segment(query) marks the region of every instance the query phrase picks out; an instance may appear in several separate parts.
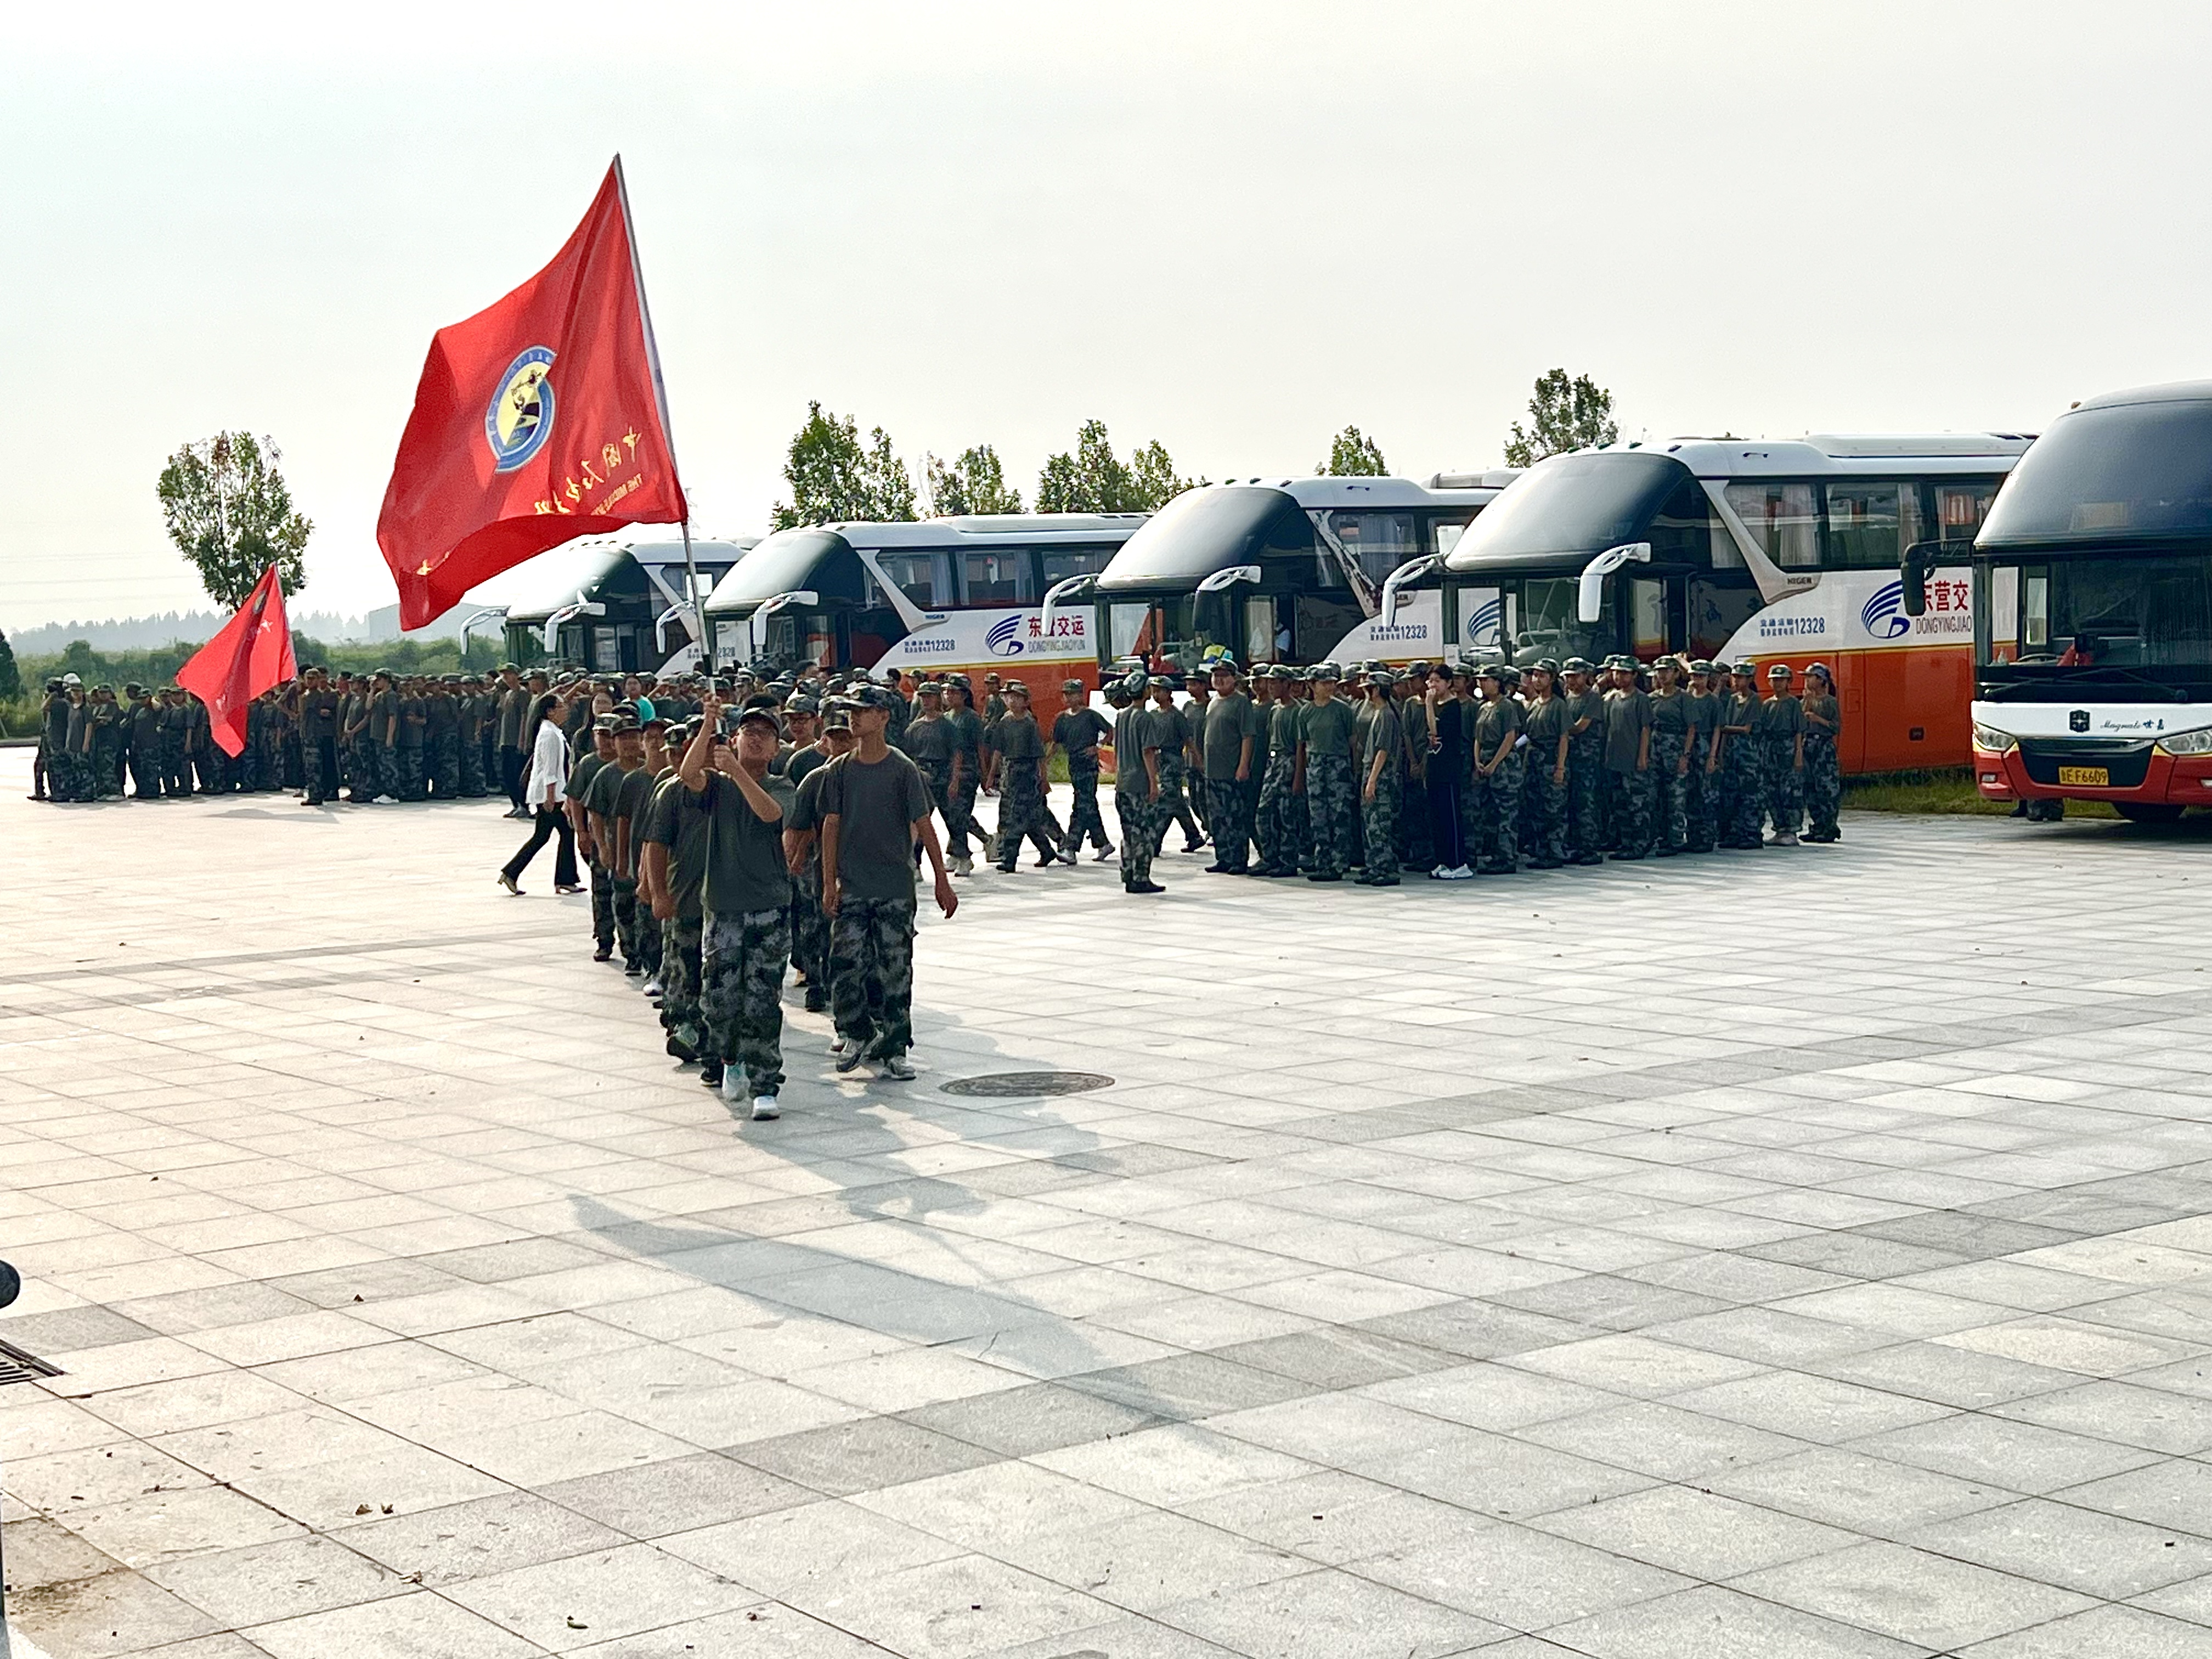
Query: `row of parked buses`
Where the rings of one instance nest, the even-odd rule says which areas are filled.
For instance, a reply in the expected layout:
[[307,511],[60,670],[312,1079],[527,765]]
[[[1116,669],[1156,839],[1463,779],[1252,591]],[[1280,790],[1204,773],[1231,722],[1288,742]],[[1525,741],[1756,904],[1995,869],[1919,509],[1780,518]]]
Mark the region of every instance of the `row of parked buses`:
[[[2016,433],[1685,439],[1576,452],[1514,471],[1407,478],[1310,477],[1231,480],[1186,491],[1154,514],[1006,515],[787,529],[753,543],[693,543],[691,593],[679,541],[594,541],[550,556],[545,593],[505,613],[509,653],[618,672],[696,663],[702,634],[716,662],[1021,674],[1039,684],[1099,678],[1129,659],[1185,671],[1219,648],[1248,663],[1634,655],[1830,665],[1844,708],[1843,769],[1866,772],[1975,763],[1984,791],[2007,799],[2155,791],[2154,817],[2194,789],[2212,799],[2212,722],[2197,750],[2159,746],[2176,702],[2212,694],[2212,605],[2207,586],[2212,389],[2185,387],[2099,400],[2066,416],[2039,445]],[[2092,685],[2118,701],[2082,712]]]

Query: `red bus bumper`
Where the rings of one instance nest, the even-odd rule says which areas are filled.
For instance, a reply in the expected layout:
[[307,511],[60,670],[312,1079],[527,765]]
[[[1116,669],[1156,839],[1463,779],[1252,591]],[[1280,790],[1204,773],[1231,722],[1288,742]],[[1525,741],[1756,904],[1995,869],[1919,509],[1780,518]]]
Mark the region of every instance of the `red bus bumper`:
[[2080,799],[2212,807],[2212,755],[2177,757],[2153,751],[2142,782],[2130,787],[2099,787],[2093,784],[2045,784],[2030,777],[2018,747],[2000,755],[1977,747],[1972,757],[1978,790],[1984,798],[1995,801]]

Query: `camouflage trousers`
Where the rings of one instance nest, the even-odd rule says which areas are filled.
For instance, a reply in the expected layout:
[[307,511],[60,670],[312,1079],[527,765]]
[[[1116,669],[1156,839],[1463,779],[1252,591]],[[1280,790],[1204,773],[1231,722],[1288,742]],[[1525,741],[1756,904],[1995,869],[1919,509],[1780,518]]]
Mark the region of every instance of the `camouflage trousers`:
[[1058,842],[1047,828],[1056,823],[1048,811],[1039,761],[1009,761],[1001,775],[997,829],[999,860],[1001,870],[1014,870],[1024,838],[1033,842],[1044,860],[1057,858]]
[[1097,797],[1100,774],[1095,764],[1088,768],[1069,767],[1073,801],[1066,844],[1068,850],[1080,852],[1087,836],[1098,850],[1103,851],[1111,845],[1107,836]]
[[1609,817],[1614,834],[1616,856],[1637,860],[1650,855],[1653,842],[1654,775],[1649,769],[1639,772],[1607,771]]
[[1707,750],[1701,742],[1692,749],[1686,782],[1688,828],[1687,850],[1694,854],[1713,851],[1717,840],[1719,774],[1707,771]]
[[1475,776],[1474,792],[1478,831],[1474,845],[1482,870],[1499,873],[1511,873],[1518,871],[1521,799],[1523,786],[1525,758],[1517,749],[1506,756],[1489,775]]
[[1725,750],[1722,776],[1722,845],[1743,850],[1759,847],[1764,795],[1758,747],[1756,740],[1737,736],[1730,739]]
[[699,1051],[703,1036],[701,1004],[703,918],[678,916],[660,921],[662,940],[660,980],[662,987],[661,1024],[686,1046]]
[[1802,776],[1803,793],[1812,833],[1823,840],[1832,840],[1839,834],[1838,821],[1841,792],[1838,760],[1833,735],[1808,733],[1804,740],[1805,763]]
[[481,799],[488,795],[482,745],[464,738],[458,738],[459,794],[464,799]]
[[421,801],[427,797],[427,777],[424,749],[420,744],[410,746],[398,746],[392,751],[395,768],[388,791],[402,801]]
[[1239,781],[1233,777],[1208,780],[1206,788],[1211,813],[1207,827],[1216,851],[1216,863],[1228,869],[1248,869],[1258,793],[1251,780]]
[[1654,730],[1651,741],[1651,771],[1654,777],[1656,809],[1656,838],[1658,848],[1677,853],[1687,850],[1690,835],[1688,779],[1682,769],[1687,744],[1686,733]]
[[1164,756],[1158,766],[1160,791],[1158,799],[1153,803],[1154,851],[1156,854],[1162,849],[1169,830],[1179,822],[1183,830],[1187,847],[1194,847],[1203,839],[1203,832],[1194,814],[1187,793],[1188,766],[1179,760],[1170,764]]
[[858,1042],[878,1058],[904,1053],[912,1044],[911,1012],[915,908],[912,901],[860,898],[846,896],[830,925],[830,988],[834,1025],[847,1043]]
[[702,931],[699,1006],[706,1027],[707,1056],[744,1069],[749,1086],[756,1095],[776,1093],[784,1079],[781,1047],[782,1024],[781,985],[792,948],[787,911],[780,908],[758,912],[704,915]]
[[1570,741],[1568,757],[1567,803],[1570,841],[1574,859],[1587,861],[1601,857],[1606,848],[1604,798],[1607,774],[1602,763],[1601,743],[1593,738]]
[[1533,862],[1549,867],[1563,865],[1568,857],[1569,783],[1554,781],[1555,763],[1548,754],[1536,758],[1528,768],[1523,789],[1523,830]]
[[1298,847],[1291,834],[1290,811],[1296,762],[1291,754],[1272,754],[1267,763],[1257,798],[1255,831],[1262,867],[1273,870],[1295,870],[1298,862]]
[[1348,866],[1352,853],[1352,822],[1357,808],[1350,757],[1308,754],[1305,798],[1313,835],[1312,873],[1340,878]]
[[129,753],[129,764],[136,795],[142,799],[158,799],[161,793],[161,783],[157,754],[149,746],[133,748]]
[[969,835],[981,836],[975,823],[974,811],[979,780],[975,767],[963,761],[959,779],[948,786],[942,807],[948,834],[946,850],[948,858],[963,859],[969,857]]
[[617,934],[613,881],[609,867],[595,859],[589,862],[589,883],[595,945],[602,951],[611,951],[616,943]]
[[429,792],[439,799],[457,799],[461,791],[460,745],[458,730],[440,732],[426,744],[424,753]]
[[1383,774],[1377,778],[1372,798],[1363,799],[1361,811],[1364,850],[1364,878],[1370,884],[1399,880],[1397,822],[1401,803],[1400,784],[1394,770],[1386,763]]
[[1761,738],[1761,771],[1765,780],[1766,811],[1778,834],[1796,834],[1802,826],[1802,775],[1797,767],[1796,754],[1796,739],[1793,734]]
[[793,965],[807,979],[807,1001],[812,1006],[825,1000],[830,981],[829,954],[830,923],[821,906],[820,866],[817,859],[809,862],[801,876],[794,879],[794,896],[791,906]]
[[193,792],[191,772],[185,757],[181,735],[165,732],[160,744],[161,769],[165,794],[190,796]]
[[1148,799],[1143,772],[1133,769],[1134,782],[1126,788],[1117,783],[1115,798],[1120,836],[1120,868],[1126,888],[1149,882],[1155,844],[1152,818],[1153,804]]
[[651,970],[653,952],[648,939],[657,943],[657,929],[650,930],[644,925],[652,921],[649,912],[640,905],[635,879],[617,876],[612,879],[613,903],[617,939],[626,966]]
[[1188,775],[1187,784],[1188,795],[1196,818],[1206,836],[1211,838],[1214,832],[1214,812],[1216,809],[1213,787],[1201,772]]
[[356,781],[355,787],[356,799],[369,799],[392,792],[389,759],[390,750],[380,742],[365,736],[356,740]]

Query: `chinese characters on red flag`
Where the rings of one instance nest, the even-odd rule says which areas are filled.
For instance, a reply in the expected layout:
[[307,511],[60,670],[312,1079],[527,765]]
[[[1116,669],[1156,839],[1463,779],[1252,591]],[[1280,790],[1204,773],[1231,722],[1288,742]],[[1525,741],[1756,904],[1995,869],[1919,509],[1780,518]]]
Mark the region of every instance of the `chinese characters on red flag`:
[[295,655],[276,568],[273,562],[266,570],[246,603],[223,628],[177,671],[176,682],[207,706],[212,739],[224,753],[234,758],[243,750],[247,735],[249,705],[260,694],[298,677]]
[[399,591],[402,628],[419,628],[454,606],[472,586],[568,539],[635,522],[676,523],[688,516],[669,441],[665,406],[617,157],[584,221],[544,270],[485,311],[435,333],[380,514],[377,539]]

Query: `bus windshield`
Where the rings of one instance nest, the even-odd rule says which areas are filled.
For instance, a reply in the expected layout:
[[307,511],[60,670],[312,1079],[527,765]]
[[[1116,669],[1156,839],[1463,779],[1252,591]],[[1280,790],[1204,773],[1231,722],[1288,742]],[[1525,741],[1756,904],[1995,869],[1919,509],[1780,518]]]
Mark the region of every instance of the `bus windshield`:
[[1099,582],[1102,592],[1160,589],[1191,591],[1201,579],[1225,568],[1260,560],[1276,519],[1287,513],[1295,522],[1289,537],[1297,545],[1311,547],[1312,532],[1293,498],[1274,488],[1245,485],[1195,489],[1179,495],[1144,524],[1116,553]]
[[1999,564],[1997,589],[2017,603],[2017,618],[1998,617],[1996,633],[2017,641],[2014,660],[2023,666],[2081,668],[2212,667],[2212,555],[2193,554],[2160,556],[2078,556]]
[[2001,491],[1977,542],[1984,548],[2212,534],[2212,400],[2160,400],[2086,407],[2064,415],[2027,450]]
[[1607,451],[1563,455],[1543,460],[1509,487],[1479,515],[1449,555],[1449,568],[1460,572],[1489,562],[1543,554],[1594,554],[1637,538],[1677,489],[1696,483],[1687,467],[1670,457],[1644,452]]

